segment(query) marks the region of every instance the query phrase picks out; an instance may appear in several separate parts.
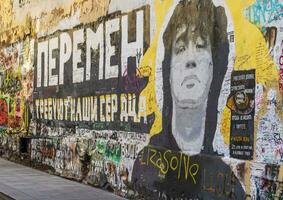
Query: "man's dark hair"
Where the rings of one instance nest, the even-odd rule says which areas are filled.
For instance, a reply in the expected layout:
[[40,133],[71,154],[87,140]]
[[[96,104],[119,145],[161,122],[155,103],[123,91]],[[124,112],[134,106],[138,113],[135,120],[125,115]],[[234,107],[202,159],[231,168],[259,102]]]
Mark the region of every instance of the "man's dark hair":
[[204,39],[208,37],[210,41],[212,48],[213,53],[218,47],[221,44],[228,42],[227,37],[227,21],[224,9],[223,7],[215,7],[211,0],[182,0],[176,7],[172,16],[168,24],[163,36],[164,45],[167,50],[171,50],[173,41],[176,37],[177,30],[183,25],[188,27],[195,26],[196,31],[195,32],[201,34],[196,36],[190,39],[196,40],[199,36]]

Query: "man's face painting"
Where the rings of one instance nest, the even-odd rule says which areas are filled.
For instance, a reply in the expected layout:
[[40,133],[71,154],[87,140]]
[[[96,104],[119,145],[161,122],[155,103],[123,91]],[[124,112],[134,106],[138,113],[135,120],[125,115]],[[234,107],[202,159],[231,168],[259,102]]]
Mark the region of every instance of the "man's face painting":
[[182,108],[194,108],[205,103],[207,98],[212,79],[213,73],[211,46],[208,36],[205,38],[201,37],[200,32],[193,26],[184,25],[177,29],[176,36],[172,46],[172,56],[170,68],[170,79],[172,95],[176,105]]

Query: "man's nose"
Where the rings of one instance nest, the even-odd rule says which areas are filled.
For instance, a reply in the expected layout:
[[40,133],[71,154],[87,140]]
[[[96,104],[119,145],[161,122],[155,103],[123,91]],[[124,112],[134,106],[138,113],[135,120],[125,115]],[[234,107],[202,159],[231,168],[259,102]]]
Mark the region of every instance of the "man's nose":
[[196,62],[193,60],[191,60],[187,62],[186,67],[187,68],[189,69],[197,67]]

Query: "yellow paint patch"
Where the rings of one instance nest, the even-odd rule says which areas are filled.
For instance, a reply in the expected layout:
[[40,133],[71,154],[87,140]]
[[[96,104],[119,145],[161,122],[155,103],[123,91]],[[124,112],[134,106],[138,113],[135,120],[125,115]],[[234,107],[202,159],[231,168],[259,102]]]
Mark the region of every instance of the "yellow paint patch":
[[232,15],[235,32],[235,41],[236,45],[235,60],[234,70],[241,70],[256,69],[256,82],[265,85],[267,81],[278,80],[278,73],[276,69],[276,66],[269,54],[267,46],[263,35],[257,27],[248,21],[243,14],[243,10],[254,1],[249,1],[249,3],[242,1],[226,0],[228,6]]
[[229,108],[228,107],[224,107],[226,108],[224,109],[221,121],[221,132],[223,136],[223,139],[225,144],[229,144],[230,140],[230,126],[231,112]]
[[[278,88],[278,74],[275,63],[273,61],[268,52],[268,49],[263,35],[257,27],[248,21],[243,14],[244,9],[253,4],[256,0],[243,0],[239,1],[231,0],[226,0],[229,9],[232,16],[234,26],[235,36],[235,45],[236,43],[234,70],[243,70],[256,69],[256,83],[264,85],[266,87]],[[221,130],[225,143],[229,145],[231,113],[227,107],[224,110],[221,121]]]
[[161,0],[155,0],[154,3],[154,8],[156,19],[156,30],[154,34],[152,42],[149,49],[147,51],[142,60],[140,65],[141,71],[144,76],[150,73],[149,80],[147,87],[142,91],[141,95],[147,97],[147,112],[148,114],[155,113],[155,120],[151,130],[151,135],[158,134],[162,129],[162,115],[159,109],[156,101],[155,84],[156,84],[155,79],[155,73],[156,58],[158,41],[160,34],[161,29],[165,18],[168,11],[172,5],[173,4],[173,0],[160,1]]
[[40,1],[32,0],[20,7],[19,5],[15,4],[10,0],[1,0],[0,9],[0,24],[1,28],[0,33],[0,43],[3,45],[8,45],[15,42],[23,40],[27,35],[32,36],[34,39],[39,30],[44,33],[56,28],[60,22],[64,19],[69,18],[77,13],[80,13],[79,19],[81,23],[86,23],[96,21],[100,17],[106,15],[108,10],[109,0],[63,0],[59,1],[55,0],[45,1]]

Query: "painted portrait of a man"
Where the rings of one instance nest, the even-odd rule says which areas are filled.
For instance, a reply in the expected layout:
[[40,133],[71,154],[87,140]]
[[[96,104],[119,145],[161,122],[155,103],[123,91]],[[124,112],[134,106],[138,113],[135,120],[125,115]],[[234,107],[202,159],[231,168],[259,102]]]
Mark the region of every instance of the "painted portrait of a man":
[[223,80],[227,70],[229,49],[229,45],[227,37],[227,18],[223,7],[216,7],[211,0],[181,0],[176,6],[163,34],[164,54],[162,65],[163,93],[162,124],[162,132],[152,137],[149,143],[140,154],[134,165],[132,180],[136,190],[147,196],[148,191],[157,191],[157,194],[152,193],[150,198],[154,199],[163,197],[170,198],[217,199],[243,199],[245,194],[240,183],[230,168],[213,150],[212,144],[217,122],[217,106]]

